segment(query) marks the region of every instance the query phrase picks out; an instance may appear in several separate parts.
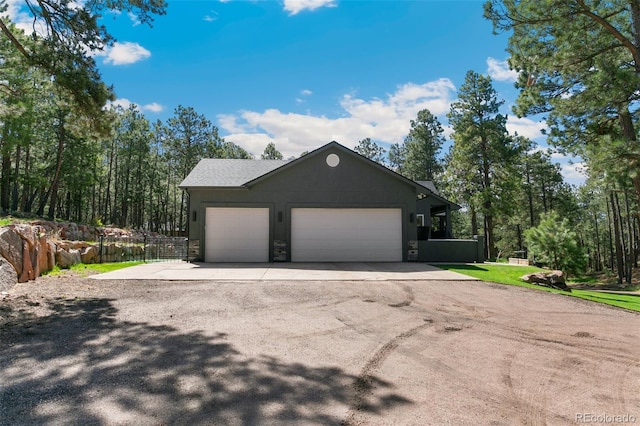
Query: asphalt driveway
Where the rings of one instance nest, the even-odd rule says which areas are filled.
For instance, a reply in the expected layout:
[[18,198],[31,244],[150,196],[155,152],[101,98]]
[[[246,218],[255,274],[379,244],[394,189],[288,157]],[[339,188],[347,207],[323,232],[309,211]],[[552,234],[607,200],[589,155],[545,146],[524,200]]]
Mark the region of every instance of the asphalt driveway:
[[411,263],[407,262],[399,263],[197,263],[175,262],[162,262],[158,263],[148,263],[103,274],[90,276],[94,279],[159,280],[216,280],[283,281],[293,280],[298,281],[353,281],[362,280],[367,281],[374,280],[378,281],[391,280],[435,280],[444,281],[457,280],[462,281],[475,279],[458,273],[442,270],[436,267],[423,263]]
[[475,281],[404,280],[350,281],[224,281],[96,280],[60,276],[14,287],[2,300],[15,308],[16,320],[0,327],[0,424],[191,425],[392,425],[553,425],[582,423],[613,424],[605,419],[640,420],[640,315],[561,295]]

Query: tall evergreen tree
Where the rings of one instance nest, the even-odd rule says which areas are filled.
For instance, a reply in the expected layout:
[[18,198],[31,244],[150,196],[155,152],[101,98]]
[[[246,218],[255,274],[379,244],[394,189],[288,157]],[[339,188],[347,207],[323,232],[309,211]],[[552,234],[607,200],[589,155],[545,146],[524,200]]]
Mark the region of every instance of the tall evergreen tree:
[[98,23],[99,16],[105,11],[128,12],[134,14],[141,23],[152,24],[153,15],[164,14],[167,6],[165,0],[92,0],[80,3],[70,0],[24,0],[25,9],[38,23],[30,37],[33,43],[25,43],[21,38],[21,31],[11,24],[5,14],[8,7],[7,0],[0,0],[0,32],[27,61],[52,77],[56,85],[71,95],[74,102],[82,113],[97,120],[100,129],[106,131],[102,110],[107,100],[113,99],[112,90],[103,83],[92,54],[113,44],[114,40],[105,27]]
[[273,160],[280,160],[284,157],[283,156],[277,149],[274,143],[270,142],[266,147],[262,155],[261,154],[261,159],[266,160],[264,159]]
[[465,81],[458,93],[458,100],[452,104],[448,117],[454,131],[452,137],[454,142],[450,154],[448,167],[460,171],[460,183],[464,189],[462,193],[472,197],[465,202],[472,206],[472,213],[481,212],[484,218],[485,241],[487,255],[490,259],[496,256],[494,229],[494,218],[498,208],[507,206],[503,202],[509,198],[503,192],[513,187],[513,173],[507,169],[512,167],[522,149],[508,134],[506,128],[506,117],[498,112],[504,101],[500,100],[489,77],[483,76],[473,71],[466,73]]
[[384,164],[385,152],[386,152],[384,148],[374,142],[372,142],[370,138],[366,138],[359,141],[357,145],[354,147],[354,151],[367,158],[380,164]]
[[173,197],[179,199],[179,207],[173,216],[177,225],[178,232],[182,232],[186,223],[186,199],[183,191],[178,190],[177,186],[202,158],[214,158],[219,157],[221,147],[224,141],[218,134],[218,129],[205,117],[199,114],[191,107],[178,106],[174,112],[174,116],[168,119],[165,131],[164,150],[167,154],[167,158],[173,170],[173,182],[170,187],[173,192]]
[[390,168],[400,174],[404,174],[407,153],[406,146],[403,144],[396,143],[396,144],[391,145],[388,155],[389,164]]
[[517,85],[521,90],[515,111],[520,116],[544,113],[550,128],[550,142],[570,152],[583,156],[591,165],[594,155],[606,150],[611,156],[610,166],[622,166],[631,178],[639,211],[640,209],[640,146],[634,117],[638,111],[638,94],[640,90],[640,0],[616,0],[604,2],[594,0],[540,1],[492,0],[485,3],[485,16],[492,21],[495,30],[510,33],[508,50],[511,55],[510,66],[521,73]]
[[411,120],[411,129],[405,140],[406,154],[406,159],[404,167],[404,174],[411,179],[416,180],[424,180],[433,181],[438,174],[442,172],[442,165],[438,157],[439,153],[444,142],[443,129],[437,118],[429,110],[425,109],[418,112],[416,120]]

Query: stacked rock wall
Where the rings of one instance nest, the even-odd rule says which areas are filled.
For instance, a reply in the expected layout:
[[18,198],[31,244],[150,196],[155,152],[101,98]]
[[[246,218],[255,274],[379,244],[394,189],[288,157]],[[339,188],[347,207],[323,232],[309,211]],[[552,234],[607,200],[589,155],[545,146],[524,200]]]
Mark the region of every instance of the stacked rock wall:
[[[96,241],[106,233],[113,234],[120,234],[126,231],[115,228],[102,228],[80,225],[72,223],[60,223],[45,221],[38,221],[28,224],[17,224],[0,227],[0,290],[5,291],[17,282],[26,282],[34,279],[51,270],[57,265],[63,268],[67,268],[77,263],[96,263],[98,259],[98,250],[95,244],[91,244],[85,241]],[[84,241],[66,241],[67,239],[80,240]]]
[[19,282],[26,282],[34,279],[51,270],[57,265],[62,268],[68,268],[78,263],[116,262],[165,258],[174,258],[181,256],[181,249],[187,249],[169,238],[153,233],[147,234],[140,231],[134,231],[111,227],[97,227],[65,222],[35,221],[28,224],[24,223],[0,227],[0,291],[4,291]]

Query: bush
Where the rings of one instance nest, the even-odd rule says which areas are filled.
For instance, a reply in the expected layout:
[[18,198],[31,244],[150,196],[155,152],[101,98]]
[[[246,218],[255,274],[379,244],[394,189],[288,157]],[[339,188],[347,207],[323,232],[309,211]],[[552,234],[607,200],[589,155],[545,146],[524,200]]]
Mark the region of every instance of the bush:
[[571,230],[567,219],[560,219],[556,212],[552,212],[542,216],[540,224],[536,227],[528,229],[524,234],[528,249],[530,254],[534,256],[535,261],[552,268],[564,271],[567,275],[581,273],[586,269],[587,259],[582,247],[579,246],[576,234]]

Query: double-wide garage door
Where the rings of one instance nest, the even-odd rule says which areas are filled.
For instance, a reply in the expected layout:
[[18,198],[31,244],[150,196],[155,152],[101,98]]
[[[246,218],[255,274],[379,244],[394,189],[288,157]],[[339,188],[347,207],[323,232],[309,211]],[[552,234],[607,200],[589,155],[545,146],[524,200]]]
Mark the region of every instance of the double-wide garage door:
[[[402,218],[401,209],[357,209],[293,208],[291,212],[291,243],[289,247],[292,262],[359,262],[402,261]],[[269,262],[269,233],[270,225],[268,208],[246,208],[217,207],[206,209],[205,262]]]
[[402,220],[401,209],[335,209],[313,208],[293,208],[291,214],[291,260],[295,262],[325,262],[402,261]]

